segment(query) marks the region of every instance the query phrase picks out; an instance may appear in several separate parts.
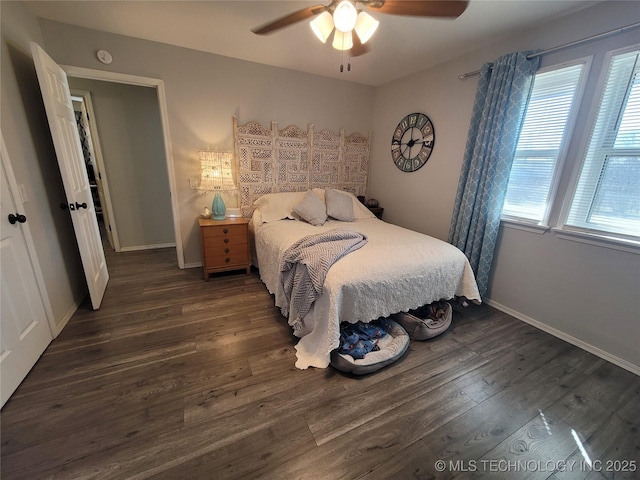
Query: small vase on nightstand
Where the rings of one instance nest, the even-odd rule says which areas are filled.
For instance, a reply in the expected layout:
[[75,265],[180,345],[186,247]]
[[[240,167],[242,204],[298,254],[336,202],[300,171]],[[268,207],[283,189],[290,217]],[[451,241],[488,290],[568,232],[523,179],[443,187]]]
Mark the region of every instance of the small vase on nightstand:
[[212,206],[213,216],[213,220],[224,220],[226,217],[226,207],[220,193],[216,192],[213,201]]

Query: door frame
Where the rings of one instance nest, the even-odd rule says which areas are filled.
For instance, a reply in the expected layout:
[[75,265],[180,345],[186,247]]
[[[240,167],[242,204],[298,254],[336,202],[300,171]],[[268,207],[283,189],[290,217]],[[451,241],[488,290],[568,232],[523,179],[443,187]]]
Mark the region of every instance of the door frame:
[[96,119],[91,94],[89,91],[77,89],[70,89],[72,95],[82,99],[83,109],[87,114],[90,139],[90,144],[89,146],[99,174],[96,177],[96,181],[99,186],[99,193],[103,194],[101,199],[103,218],[111,246],[117,252],[121,251],[117,230],[117,226],[113,217],[113,209],[107,174],[102,153],[100,140],[95,119]]
[[73,77],[127,84],[155,88],[160,111],[161,125],[164,143],[165,159],[169,180],[170,195],[173,217],[177,260],[180,270],[185,268],[183,245],[180,226],[180,218],[175,175],[175,169],[169,131],[168,108],[167,109],[164,81],[160,79],[94,69],[65,65],[59,65],[68,75]]

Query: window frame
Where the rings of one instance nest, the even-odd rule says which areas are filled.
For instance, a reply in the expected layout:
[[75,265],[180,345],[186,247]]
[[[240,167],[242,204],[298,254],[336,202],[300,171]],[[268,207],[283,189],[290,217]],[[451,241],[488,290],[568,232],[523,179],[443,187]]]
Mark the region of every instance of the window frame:
[[[640,248],[640,237],[620,233],[588,228],[567,224],[572,206],[576,196],[581,174],[588,154],[591,138],[594,131],[612,63],[612,57],[640,49],[640,42],[620,48],[607,51],[604,57],[587,118],[585,123],[586,127],[577,152],[577,160],[572,169],[567,190],[563,198],[557,226],[552,229],[559,238],[570,239],[592,243],[604,246],[637,252]],[[601,172],[608,155],[603,155],[598,163]],[[622,149],[614,150],[612,146],[606,149],[599,145],[598,150],[609,150],[609,155]],[[597,194],[597,185],[591,195],[592,199]],[[595,165],[591,166],[595,171]]]
[[[550,218],[555,206],[559,200],[557,197],[561,178],[565,169],[566,161],[575,131],[576,124],[582,105],[593,60],[593,54],[539,68],[536,72],[536,75],[577,65],[582,64],[583,66],[576,88],[575,94],[560,144],[557,150],[558,154],[550,182],[545,210],[541,220],[537,220],[510,214],[501,213],[501,222],[516,229],[518,224],[522,227],[531,227],[531,231],[538,233],[543,233],[551,228],[550,223]],[[529,99],[524,113],[523,124],[528,110]]]

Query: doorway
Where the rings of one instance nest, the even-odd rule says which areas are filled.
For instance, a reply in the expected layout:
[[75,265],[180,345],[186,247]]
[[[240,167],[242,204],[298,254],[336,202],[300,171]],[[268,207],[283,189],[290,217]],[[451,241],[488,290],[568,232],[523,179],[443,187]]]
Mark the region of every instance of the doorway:
[[[162,154],[157,155],[153,170],[161,169],[165,172],[169,198],[164,214],[172,225],[177,259],[179,268],[184,268],[184,255],[180,227],[180,220],[177,199],[172,192],[176,192],[176,187],[168,125],[168,120],[164,84],[162,80],[112,72],[69,66],[62,66],[71,82],[75,79],[95,80],[109,83],[143,87],[147,90],[152,92],[159,112],[159,140],[162,144],[163,150]],[[136,250],[135,244],[132,249],[122,245],[122,250]],[[115,179],[110,179],[109,188],[113,190],[112,184]],[[137,191],[144,185],[137,185],[133,190]],[[149,181],[153,182],[153,176],[149,175]],[[95,104],[96,100],[95,95],[91,98]],[[111,191],[113,203],[115,195]],[[121,228],[117,233],[122,236]],[[152,244],[153,247],[165,246]],[[104,139],[101,144],[105,149]],[[144,141],[144,138],[140,137],[140,141]],[[95,114],[99,117],[99,112]]]
[[71,95],[79,136],[88,176],[97,219],[104,246],[115,251],[120,251],[119,239],[117,235],[117,226],[113,219],[113,211],[105,168],[100,143],[99,134],[94,121],[89,121],[96,118],[90,92],[88,91],[71,89]]
[[[102,215],[108,233],[112,234],[115,252],[172,247],[176,246],[173,224],[168,173],[164,163],[165,156],[161,121],[156,90],[150,87],[89,79],[75,78],[69,75],[68,80],[72,92],[90,92],[92,112],[88,119],[99,141],[94,143],[100,146],[100,157],[96,156],[96,161],[88,166],[89,178],[98,202],[108,216]],[[86,134],[88,140],[94,136]],[[97,172],[93,176],[92,168]]]

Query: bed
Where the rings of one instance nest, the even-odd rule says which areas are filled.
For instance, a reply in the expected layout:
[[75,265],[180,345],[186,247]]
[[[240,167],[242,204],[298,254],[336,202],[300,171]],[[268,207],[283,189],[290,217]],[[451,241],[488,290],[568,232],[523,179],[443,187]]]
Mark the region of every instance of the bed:
[[[322,292],[303,318],[299,319],[291,312],[288,319],[295,336],[300,338],[296,346],[296,367],[303,369],[310,367],[326,368],[329,364],[331,351],[338,347],[340,322],[367,322],[396,313],[410,310],[435,301],[460,297],[479,303],[480,297],[472,270],[464,254],[454,246],[429,236],[390,224],[378,219],[350,193],[332,189],[315,189],[304,192],[270,193],[255,200],[250,228],[254,259],[262,280],[275,299],[275,304],[286,311],[290,310],[281,280],[282,258],[287,249],[303,237],[339,229],[359,232],[367,239],[365,244],[336,261],[327,272]],[[337,192],[349,198],[353,210],[352,221],[336,220],[333,216],[342,217],[339,213],[327,217],[325,221],[310,217],[315,225],[299,215],[300,206],[311,193],[330,211],[328,192],[334,196]]]

